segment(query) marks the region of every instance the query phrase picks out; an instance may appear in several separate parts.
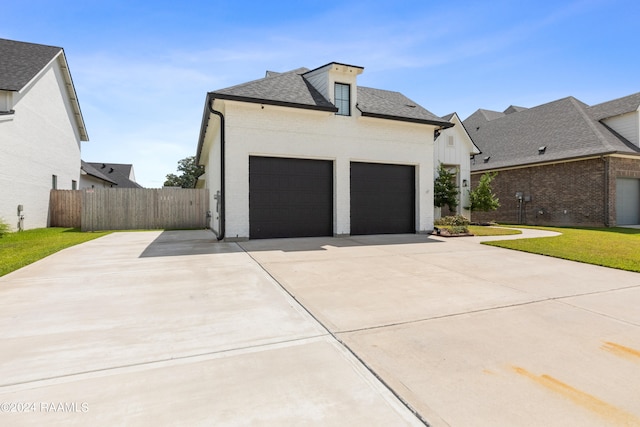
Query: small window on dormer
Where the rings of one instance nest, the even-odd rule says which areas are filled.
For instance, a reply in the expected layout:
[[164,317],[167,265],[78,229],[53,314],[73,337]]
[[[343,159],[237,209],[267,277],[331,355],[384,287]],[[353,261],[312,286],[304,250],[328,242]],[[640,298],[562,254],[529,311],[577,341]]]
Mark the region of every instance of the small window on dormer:
[[350,85],[341,83],[335,83],[335,106],[339,109],[336,113],[337,115],[350,116]]

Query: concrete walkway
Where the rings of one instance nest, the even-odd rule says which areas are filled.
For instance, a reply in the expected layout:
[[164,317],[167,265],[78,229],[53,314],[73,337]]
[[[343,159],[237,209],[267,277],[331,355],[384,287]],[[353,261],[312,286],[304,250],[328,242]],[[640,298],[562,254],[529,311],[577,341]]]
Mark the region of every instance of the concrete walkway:
[[482,238],[451,238],[411,235],[265,240],[242,243],[217,243],[210,231],[116,233],[63,251],[0,279],[0,425],[22,426],[202,425],[245,426],[264,425],[381,426],[416,425],[449,426],[640,426],[640,275],[481,245]]
[[156,426],[169,425],[194,426],[407,425],[423,425],[398,399],[301,307],[246,253],[235,244],[216,243],[212,233],[201,231],[117,233],[63,251],[0,279],[0,349],[0,426]]

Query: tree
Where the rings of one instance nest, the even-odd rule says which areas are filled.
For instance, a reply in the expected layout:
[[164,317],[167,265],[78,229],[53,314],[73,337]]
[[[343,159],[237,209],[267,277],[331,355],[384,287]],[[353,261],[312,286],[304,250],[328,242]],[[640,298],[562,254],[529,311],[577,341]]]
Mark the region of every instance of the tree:
[[470,207],[471,211],[492,211],[497,209],[500,205],[499,200],[492,191],[491,184],[492,180],[497,176],[497,172],[492,173],[488,172],[483,174],[478,185],[474,190],[470,191]]
[[191,156],[183,159],[178,162],[177,170],[183,174],[179,175],[171,174],[166,175],[166,179],[163,186],[189,188],[195,188],[197,180],[204,172],[204,166],[197,165],[195,161],[195,156]]
[[458,196],[459,192],[455,180],[456,175],[445,168],[441,162],[438,168],[438,176],[434,182],[434,205],[441,208],[448,205],[450,211],[455,211],[458,205]]

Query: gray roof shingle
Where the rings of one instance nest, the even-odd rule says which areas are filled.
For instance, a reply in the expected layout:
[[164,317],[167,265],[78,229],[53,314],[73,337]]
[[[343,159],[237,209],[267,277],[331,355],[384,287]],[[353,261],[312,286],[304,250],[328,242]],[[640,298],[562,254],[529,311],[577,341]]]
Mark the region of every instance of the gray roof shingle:
[[62,48],[37,44],[28,43],[4,39],[0,39],[0,90],[11,91],[19,91],[28,83],[54,58],[62,51]]
[[119,188],[143,188],[141,185],[129,178],[131,174],[132,164],[103,163],[88,162],[88,164],[117,184]]
[[610,101],[595,105],[589,108],[589,112],[596,120],[600,120],[611,117],[631,112],[636,111],[640,108],[640,92],[634,94]]
[[267,77],[209,93],[213,98],[235,100],[249,102],[279,105],[330,111],[337,111],[336,107],[331,103],[301,76],[309,70],[304,67],[283,73],[268,72]]
[[362,112],[363,116],[375,117],[439,125],[445,127],[451,127],[453,124],[437,116],[410,99],[398,92],[389,91],[359,86],[357,88],[357,108]]
[[[304,74],[310,70],[306,68],[300,68],[289,72],[279,73],[267,70],[266,77],[209,93],[212,98],[286,106],[336,112],[337,108],[306,80]],[[400,93],[358,86],[357,90],[357,108],[366,116],[397,120],[432,124],[447,127],[453,126],[449,122],[440,118]]]
[[[478,110],[463,122],[474,142],[483,151],[483,157],[490,157],[490,161],[477,160],[472,166],[472,171],[478,171],[597,155],[616,153],[640,154],[640,149],[595,119],[587,105],[572,97],[568,97],[556,101],[502,116],[489,114],[494,118],[487,120],[486,110]],[[540,147],[545,147],[544,154],[539,154]]]
[[90,164],[82,160],[81,161],[81,170],[82,170],[87,174],[107,182],[117,185],[117,182],[110,178],[98,170]]

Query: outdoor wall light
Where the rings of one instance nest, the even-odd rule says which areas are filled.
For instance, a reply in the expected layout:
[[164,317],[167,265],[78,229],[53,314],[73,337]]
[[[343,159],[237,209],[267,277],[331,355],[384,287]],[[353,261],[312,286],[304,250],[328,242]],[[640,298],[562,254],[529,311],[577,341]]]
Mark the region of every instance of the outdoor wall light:
[[484,163],[488,163],[491,157],[492,156],[490,156],[484,157]]
[[463,179],[462,184],[463,187],[468,187],[468,181],[465,179]]
[[538,148],[538,154],[540,155],[545,154],[547,146],[546,148],[546,146],[542,146]]

